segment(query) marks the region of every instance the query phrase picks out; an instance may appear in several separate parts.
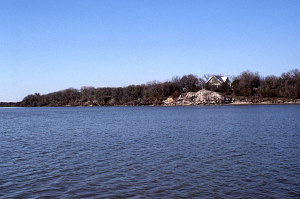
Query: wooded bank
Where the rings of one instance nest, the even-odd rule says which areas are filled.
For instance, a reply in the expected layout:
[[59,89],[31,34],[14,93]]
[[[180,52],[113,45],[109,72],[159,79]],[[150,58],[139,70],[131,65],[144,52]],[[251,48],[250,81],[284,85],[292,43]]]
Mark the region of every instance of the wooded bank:
[[270,101],[283,100],[281,99],[293,100],[300,99],[300,73],[298,69],[296,69],[275,77],[274,75],[263,77],[256,72],[246,71],[231,79],[231,86],[224,85],[217,88],[214,88],[207,84],[205,79],[191,74],[173,78],[169,81],[161,82],[154,81],[146,84],[138,85],[132,85],[125,87],[104,87],[100,88],[88,87],[83,87],[80,89],[71,88],[43,95],[37,93],[26,96],[21,102],[15,103],[1,103],[0,106],[21,106],[26,107],[49,106],[103,106],[126,105],[138,106],[145,105],[163,105],[163,101],[170,97],[176,99],[182,94],[188,92],[196,92],[204,88],[208,90],[212,90],[218,92],[222,95],[238,99],[248,100],[264,101],[264,99],[268,99]]

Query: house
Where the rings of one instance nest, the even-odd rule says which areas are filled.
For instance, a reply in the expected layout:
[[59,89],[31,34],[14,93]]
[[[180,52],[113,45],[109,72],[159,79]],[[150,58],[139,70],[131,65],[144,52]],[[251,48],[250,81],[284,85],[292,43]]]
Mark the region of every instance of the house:
[[213,75],[215,76],[210,77],[208,81],[206,82],[207,86],[211,87],[215,87],[218,88],[222,86],[231,86],[231,83],[228,77],[226,76],[219,76]]

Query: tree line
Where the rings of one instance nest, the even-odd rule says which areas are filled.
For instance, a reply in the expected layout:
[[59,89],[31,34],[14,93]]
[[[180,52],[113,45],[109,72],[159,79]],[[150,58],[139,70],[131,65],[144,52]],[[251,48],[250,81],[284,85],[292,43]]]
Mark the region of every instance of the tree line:
[[[211,89],[207,84],[208,76],[204,74],[204,78],[198,77],[195,75],[191,74],[180,77],[174,77],[169,81],[162,82],[154,81],[146,84],[136,85],[130,85],[126,87],[104,87],[100,88],[88,87],[83,87],[80,89],[71,88],[43,95],[37,93],[26,96],[18,105],[26,107],[45,106],[103,106],[126,105],[161,105],[166,98],[171,97],[176,98],[184,92],[195,92],[201,89]],[[300,98],[300,73],[298,69],[296,69],[289,72],[285,73],[278,77],[273,75],[264,77],[262,77],[256,72],[244,71],[239,75],[232,78],[232,86],[223,86],[214,90],[233,97],[239,96],[248,97],[254,96],[263,98],[268,97],[283,97],[292,99],[296,99]]]
[[248,71],[243,72],[233,80],[232,85],[233,96],[243,96],[247,97],[251,96],[255,96],[264,98],[277,97],[293,99],[300,99],[300,73],[298,69],[294,69],[294,70],[284,73],[280,76],[269,75],[265,77],[261,77],[257,72],[255,73]]

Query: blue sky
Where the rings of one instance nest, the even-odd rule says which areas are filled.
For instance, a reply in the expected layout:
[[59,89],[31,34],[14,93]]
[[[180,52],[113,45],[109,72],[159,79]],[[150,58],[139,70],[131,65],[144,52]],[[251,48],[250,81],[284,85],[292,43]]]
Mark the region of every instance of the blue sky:
[[21,101],[26,95],[38,92],[43,94],[72,87],[77,88],[84,86],[104,87],[146,83],[153,80],[166,81],[177,75],[195,74],[201,77],[205,74],[237,75],[246,70],[257,72],[264,76],[269,74],[280,75],[284,72],[300,67],[300,0],[248,0],[225,1],[187,0],[119,0],[83,0],[79,1],[73,0],[0,0],[0,101]]

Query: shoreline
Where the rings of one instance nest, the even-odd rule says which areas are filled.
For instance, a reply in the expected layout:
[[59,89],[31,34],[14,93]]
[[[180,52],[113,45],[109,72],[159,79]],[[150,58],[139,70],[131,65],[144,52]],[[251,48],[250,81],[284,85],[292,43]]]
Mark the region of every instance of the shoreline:
[[234,103],[229,103],[211,104],[206,104],[188,105],[184,104],[172,105],[131,105],[122,105],[104,106],[27,106],[29,107],[18,106],[0,107],[0,109],[3,108],[7,109],[22,108],[52,108],[67,107],[71,108],[78,107],[175,107],[202,106],[242,106],[261,105],[300,105],[300,102],[295,102],[281,103],[263,102],[258,103],[248,102],[232,102]]
[[243,106],[260,105],[300,105],[300,103],[294,103],[296,102],[292,103],[266,103],[262,102],[260,103],[244,102],[233,102],[235,103],[230,103],[224,104],[226,103],[220,104],[206,104],[190,105],[154,105],[157,106],[171,107],[182,106]]

